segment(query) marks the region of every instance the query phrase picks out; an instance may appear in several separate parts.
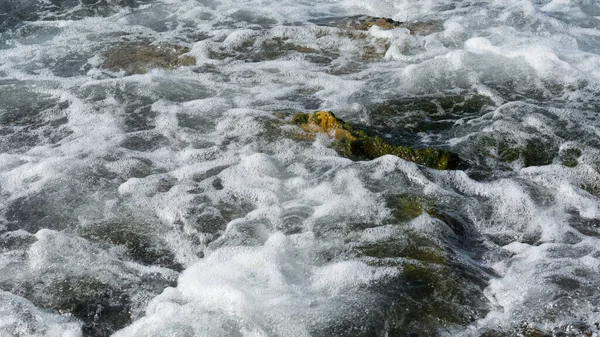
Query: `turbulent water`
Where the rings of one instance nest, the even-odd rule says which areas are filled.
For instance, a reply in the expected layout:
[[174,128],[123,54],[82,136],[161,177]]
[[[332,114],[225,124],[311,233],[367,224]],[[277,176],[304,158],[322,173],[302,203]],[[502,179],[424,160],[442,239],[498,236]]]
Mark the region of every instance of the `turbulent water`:
[[[282,0],[2,0],[0,4],[0,336],[224,336],[600,336],[600,3],[596,0]],[[327,135],[308,136],[290,122],[295,112],[331,111],[351,125],[397,145],[448,150],[458,154],[463,162],[457,170],[435,170],[389,155],[361,162],[340,156]],[[118,68],[119,55],[147,56],[155,46],[184,54],[195,62]],[[383,17],[406,23],[388,30],[375,25],[362,31],[349,26],[364,16]]]

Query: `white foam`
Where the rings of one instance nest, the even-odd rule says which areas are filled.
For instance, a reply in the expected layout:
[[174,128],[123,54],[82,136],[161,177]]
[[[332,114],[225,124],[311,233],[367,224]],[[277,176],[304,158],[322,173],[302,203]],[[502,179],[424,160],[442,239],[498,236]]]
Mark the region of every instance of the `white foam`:
[[360,286],[381,278],[394,275],[395,271],[391,269],[370,267],[359,262],[339,262],[317,267],[310,262],[310,247],[314,245],[313,238],[306,236],[287,237],[280,234],[273,234],[262,247],[248,247],[224,248],[212,253],[203,260],[186,270],[179,279],[177,289],[167,289],[149,305],[146,317],[114,335],[115,337],[130,336],[142,336],[151,331],[169,331],[173,329],[186,329],[196,334],[209,332],[216,336],[223,336],[234,331],[244,336],[265,336],[271,334],[282,336],[310,336],[310,329],[344,314],[344,310],[330,308],[332,299],[342,296],[350,296]]

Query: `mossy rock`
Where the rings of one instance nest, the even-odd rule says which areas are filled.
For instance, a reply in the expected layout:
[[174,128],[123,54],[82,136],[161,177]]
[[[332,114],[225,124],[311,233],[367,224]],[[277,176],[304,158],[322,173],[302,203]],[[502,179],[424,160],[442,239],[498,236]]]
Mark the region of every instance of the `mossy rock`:
[[400,146],[394,146],[379,137],[363,137],[359,139],[347,141],[344,154],[349,157],[358,160],[371,160],[387,154],[391,154],[408,161],[413,162],[431,168],[440,170],[451,169],[457,169],[459,162],[459,158],[457,154],[442,150],[434,149],[430,148],[416,149]]
[[[477,317],[483,317],[489,309],[489,304],[483,295],[485,275],[474,276],[472,271],[468,271],[466,267],[452,262],[445,251],[428,240],[412,240],[405,244],[395,242],[381,243],[359,248],[364,255],[378,260],[370,263],[382,266],[398,267],[400,271],[398,276],[382,282],[379,286],[382,295],[388,299],[382,310],[385,314],[386,332],[392,336],[435,336],[438,330],[448,327],[464,326]],[[479,282],[473,282],[476,277]]]
[[173,69],[182,66],[188,66],[195,65],[196,61],[194,57],[189,55],[184,55],[191,50],[186,47],[169,44],[151,44],[147,42],[130,42],[128,43],[122,43],[108,50],[104,55],[104,60],[103,67],[112,71],[117,71],[124,70],[126,74],[143,74],[154,68]]
[[435,134],[449,133],[455,126],[457,121],[478,117],[491,110],[494,105],[493,101],[486,96],[464,92],[457,94],[410,97],[403,97],[371,104],[368,108],[372,127],[386,134],[400,135],[407,139],[415,138],[414,135],[418,133]]
[[336,117],[333,113],[324,111],[318,111],[312,114],[298,113],[292,118],[292,123],[297,125],[309,134],[314,134],[321,133],[326,134],[335,139],[333,146],[341,155],[356,160],[371,160],[387,154],[394,155],[406,160],[432,168],[441,170],[448,169],[455,169],[459,163],[459,158],[456,154],[443,150],[428,148],[420,149],[416,149],[400,146],[395,146],[376,136],[369,136],[363,131],[354,129],[351,125]]
[[446,253],[429,240],[423,239],[413,239],[404,244],[395,241],[385,242],[379,242],[375,244],[367,245],[363,245],[357,248],[361,255],[381,259],[398,258],[413,260],[417,262],[438,264],[442,265],[448,262]]
[[578,159],[582,154],[581,150],[577,148],[569,148],[562,150],[560,153],[560,159],[562,164],[567,167],[574,167],[578,165]]
[[383,115],[387,116],[394,115],[412,115],[417,113],[438,119],[442,119],[449,115],[462,115],[479,113],[484,107],[494,105],[493,101],[487,96],[476,94],[461,93],[441,96],[432,96],[410,97],[396,99],[383,102],[376,104],[371,109],[374,115]]
[[390,201],[390,204],[394,218],[400,221],[409,221],[421,215],[428,208],[423,201],[418,198],[408,195],[402,195],[397,197]]
[[558,148],[554,142],[554,141],[548,138],[532,138],[525,141],[523,145],[512,143],[508,141],[500,141],[497,148],[498,150],[499,159],[504,162],[512,162],[521,159],[524,167],[548,165],[552,163],[554,159],[558,154]]
[[[482,167],[492,167],[511,170],[515,165],[521,167],[542,166],[554,163],[555,159],[559,159],[565,166],[576,165],[580,153],[576,151],[570,151],[562,150],[559,154],[559,149],[558,145],[561,140],[533,131],[527,137],[527,139],[517,138],[512,134],[505,132],[487,132],[475,135],[466,143],[462,151],[470,154],[470,162],[475,162]],[[512,164],[508,166],[505,164]]]

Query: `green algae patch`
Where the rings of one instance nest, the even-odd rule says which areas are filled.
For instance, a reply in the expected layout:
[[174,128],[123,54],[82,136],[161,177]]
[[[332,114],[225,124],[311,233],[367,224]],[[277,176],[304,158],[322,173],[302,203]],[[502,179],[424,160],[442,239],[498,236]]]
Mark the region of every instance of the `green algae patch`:
[[439,328],[468,324],[474,317],[483,316],[487,311],[488,306],[481,292],[482,285],[474,283],[472,277],[466,269],[451,262],[444,251],[434,245],[430,246],[423,246],[411,244],[395,250],[390,249],[378,251],[380,261],[385,265],[390,265],[389,259],[394,259],[394,255],[399,255],[398,263],[399,275],[381,285],[392,297],[398,299],[387,309],[388,335],[405,335],[434,336]]
[[412,134],[422,132],[430,134],[447,132],[454,128],[458,121],[477,117],[491,110],[495,104],[488,96],[463,92],[444,95],[426,95],[415,97],[401,97],[374,103],[369,108],[369,115],[374,127],[389,130],[393,133],[404,132]]
[[576,148],[572,151],[564,150],[559,153],[558,141],[550,136],[533,134],[527,139],[517,139],[511,134],[504,132],[498,132],[493,134],[486,134],[472,140],[471,145],[475,153],[478,157],[483,159],[487,158],[496,160],[499,164],[504,163],[518,163],[522,167],[540,166],[552,164],[557,157],[565,166],[571,167],[577,164],[577,159],[580,154]]
[[173,69],[182,66],[188,66],[195,65],[196,61],[194,57],[186,54],[191,50],[187,47],[169,44],[151,44],[147,42],[130,42],[128,43],[122,43],[108,50],[104,55],[104,59],[103,68],[113,71],[118,71],[123,70],[127,75],[138,74],[144,74],[154,68]]
[[498,151],[499,159],[504,162],[512,162],[520,159],[523,163],[523,167],[538,166],[547,165],[551,164],[558,153],[558,148],[551,139],[533,138],[525,141],[525,144],[518,144],[502,141],[498,143]]
[[459,158],[457,154],[443,150],[429,148],[417,149],[401,146],[395,146],[377,136],[370,136],[363,131],[354,129],[351,125],[336,117],[333,113],[325,111],[318,111],[312,114],[298,113],[293,117],[292,122],[309,134],[326,134],[335,139],[333,147],[341,155],[354,160],[371,160],[386,155],[394,155],[405,160],[409,161],[432,168],[441,170],[450,169],[455,169],[459,163]]
[[567,167],[576,167],[578,164],[578,160],[579,158],[582,154],[581,150],[576,148],[569,148],[562,151],[561,152],[559,156],[562,164]]
[[412,114],[415,112],[420,112],[425,115],[438,115],[442,118],[446,115],[452,114],[457,115],[472,114],[479,113],[484,107],[494,105],[493,101],[487,96],[475,94],[462,93],[443,96],[419,97],[413,98],[411,97],[391,100],[375,104],[372,109],[374,113],[385,115],[403,115]]
[[431,168],[440,170],[451,169],[455,169],[458,165],[459,160],[458,155],[447,151],[430,148],[417,149],[401,146],[394,146],[379,137],[370,137],[366,136],[355,140],[347,141],[346,146],[345,153],[348,157],[359,160],[371,160],[387,154],[394,155],[405,160],[412,162]]
[[365,256],[382,259],[389,258],[401,258],[419,261],[424,263],[443,264],[447,262],[446,253],[442,250],[432,245],[428,245],[417,243],[413,243],[405,246],[394,242],[390,242],[386,243],[379,243],[375,245],[364,246],[360,248],[360,252]]
[[423,201],[415,197],[407,195],[402,195],[395,198],[390,202],[392,209],[392,213],[395,219],[402,221],[409,221],[421,215],[426,208]]

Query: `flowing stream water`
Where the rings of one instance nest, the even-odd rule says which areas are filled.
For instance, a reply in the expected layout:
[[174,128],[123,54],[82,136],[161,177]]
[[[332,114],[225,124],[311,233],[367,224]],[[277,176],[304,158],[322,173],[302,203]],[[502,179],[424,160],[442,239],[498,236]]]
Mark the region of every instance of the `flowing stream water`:
[[[0,336],[228,337],[382,336],[600,336],[600,2],[593,0],[2,0],[0,4]],[[462,161],[456,170],[434,170],[388,154],[371,160],[353,160],[336,153],[333,139],[325,134],[307,135],[290,122],[295,112],[330,111],[354,127],[396,145],[453,151]],[[393,27],[364,24],[384,16]]]

